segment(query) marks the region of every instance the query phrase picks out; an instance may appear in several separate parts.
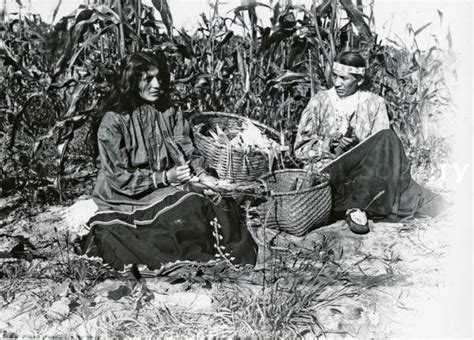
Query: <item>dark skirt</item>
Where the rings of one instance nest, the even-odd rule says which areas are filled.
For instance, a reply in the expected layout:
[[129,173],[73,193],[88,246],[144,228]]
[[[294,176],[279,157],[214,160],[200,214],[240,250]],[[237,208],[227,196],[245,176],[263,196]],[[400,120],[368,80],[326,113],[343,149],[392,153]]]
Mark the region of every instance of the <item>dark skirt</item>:
[[446,202],[438,195],[421,186],[412,179],[410,163],[404,151],[402,143],[396,134],[390,130],[382,130],[361,143],[326,167],[324,171],[328,172],[330,176],[330,182],[333,195],[333,210],[336,216],[341,216],[347,209],[354,208],[364,209],[367,205],[379,192],[384,191],[382,195],[370,205],[366,212],[375,217],[395,219],[419,215],[436,216],[446,208]]
[[[221,252],[235,264],[254,264],[256,257],[256,246],[243,221],[239,207],[231,200],[217,206],[201,195],[187,191],[178,190],[158,199],[153,203],[145,207],[138,208],[131,212],[105,211],[97,213],[87,222],[91,229],[83,248],[85,254],[92,256],[98,256],[117,269],[121,269],[127,264],[145,264],[151,269],[158,269],[164,264],[181,260],[204,262],[217,259],[217,245],[221,246]],[[220,223],[216,227],[210,223],[216,219]]]

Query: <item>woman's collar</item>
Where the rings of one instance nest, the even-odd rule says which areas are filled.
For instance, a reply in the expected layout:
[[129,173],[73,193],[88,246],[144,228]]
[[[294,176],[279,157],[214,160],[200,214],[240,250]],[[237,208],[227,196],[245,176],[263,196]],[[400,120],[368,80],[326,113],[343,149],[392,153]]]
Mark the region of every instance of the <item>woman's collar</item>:
[[356,100],[358,100],[362,91],[360,90],[358,90],[352,94],[348,96],[344,97],[340,97],[337,93],[335,89],[335,87],[333,87],[328,91],[331,99],[336,102],[350,102]]
[[333,106],[336,111],[347,114],[353,112],[357,108],[361,101],[361,91],[357,91],[349,96],[343,97],[339,97],[334,87],[329,90],[329,99]]

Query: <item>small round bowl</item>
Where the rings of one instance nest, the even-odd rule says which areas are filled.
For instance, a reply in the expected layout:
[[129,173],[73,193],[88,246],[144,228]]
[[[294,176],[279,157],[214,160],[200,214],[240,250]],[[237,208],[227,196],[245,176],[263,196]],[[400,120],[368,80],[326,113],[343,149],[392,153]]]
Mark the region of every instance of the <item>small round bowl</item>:
[[369,223],[365,212],[357,208],[356,208],[346,210],[346,222],[352,232],[361,235],[366,234],[370,232]]

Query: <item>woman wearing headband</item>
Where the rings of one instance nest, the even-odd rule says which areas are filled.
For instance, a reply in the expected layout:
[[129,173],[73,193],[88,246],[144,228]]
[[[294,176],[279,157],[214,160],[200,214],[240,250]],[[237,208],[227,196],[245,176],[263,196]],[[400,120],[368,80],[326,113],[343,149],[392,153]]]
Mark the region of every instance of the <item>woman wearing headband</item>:
[[365,61],[359,53],[351,52],[343,52],[333,64],[334,87],[328,90],[318,92],[310,100],[302,114],[295,143],[295,156],[314,169],[329,173],[333,196],[333,209],[336,216],[341,216],[350,209],[355,208],[363,209],[380,193],[377,199],[371,203],[367,211],[371,216],[385,218],[399,218],[421,214],[435,217],[446,205],[441,197],[420,186],[411,179],[409,162],[404,152],[401,141],[390,128],[385,102],[383,98],[373,93],[360,89],[365,80]]

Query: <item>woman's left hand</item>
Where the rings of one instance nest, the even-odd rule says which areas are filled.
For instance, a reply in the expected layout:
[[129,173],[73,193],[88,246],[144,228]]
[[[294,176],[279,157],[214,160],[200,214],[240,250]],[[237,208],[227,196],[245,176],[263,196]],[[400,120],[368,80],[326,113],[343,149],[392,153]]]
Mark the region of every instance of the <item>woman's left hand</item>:
[[200,182],[204,184],[209,188],[205,189],[204,188],[203,194],[209,198],[213,198],[219,196],[217,192],[212,189],[215,189],[218,185],[218,179],[205,173],[202,173],[202,174],[198,176]]
[[210,187],[214,188],[218,186],[218,179],[205,173],[203,173],[198,176],[198,177],[201,183],[205,184]]

